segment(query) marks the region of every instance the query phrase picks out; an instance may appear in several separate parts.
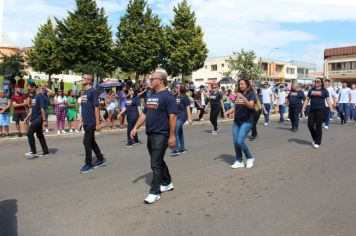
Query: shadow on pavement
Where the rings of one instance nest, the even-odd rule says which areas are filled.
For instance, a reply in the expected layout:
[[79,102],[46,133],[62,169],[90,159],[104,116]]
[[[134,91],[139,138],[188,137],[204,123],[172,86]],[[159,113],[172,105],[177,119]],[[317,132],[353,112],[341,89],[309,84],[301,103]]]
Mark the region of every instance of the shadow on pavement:
[[214,158],[214,160],[218,160],[223,161],[229,164],[230,165],[231,165],[235,162],[236,158],[235,156],[227,154],[223,154],[218,157]]
[[0,236],[16,236],[18,235],[17,230],[17,215],[16,217],[17,209],[17,200],[13,199],[8,199],[10,200],[6,200],[0,201]]
[[146,184],[149,186],[151,186],[151,183],[153,175],[152,172],[148,172],[150,173],[145,174],[141,176],[140,176],[134,180],[133,179],[132,183],[136,183],[141,180],[144,179],[145,179]]
[[288,139],[288,143],[289,143],[293,142],[298,144],[303,145],[311,146],[311,142],[310,141],[302,140],[304,139],[299,139],[291,138],[293,139]]
[[56,154],[58,150],[57,148],[50,148],[48,149],[49,153],[54,154]]
[[292,129],[289,127],[274,127],[277,129],[290,131]]

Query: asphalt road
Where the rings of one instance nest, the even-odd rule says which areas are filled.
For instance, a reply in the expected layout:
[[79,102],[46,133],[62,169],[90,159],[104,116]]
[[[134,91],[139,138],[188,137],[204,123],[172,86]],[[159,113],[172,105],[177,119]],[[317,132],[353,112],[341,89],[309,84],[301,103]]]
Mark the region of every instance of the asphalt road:
[[[165,155],[175,186],[175,191],[163,194],[161,199],[153,205],[144,205],[143,200],[148,193],[151,176],[148,153],[144,144],[130,149],[124,147],[126,141],[125,132],[107,133],[98,135],[97,140],[108,162],[108,166],[97,169],[87,174],[76,173],[83,164],[84,154],[81,137],[48,137],[48,144],[54,155],[36,160],[27,160],[23,154],[29,149],[26,140],[4,140],[0,144],[0,236],[67,236],[168,235],[203,235],[356,235],[356,123],[345,127],[333,123],[329,130],[325,131],[321,147],[318,151],[311,147],[309,133],[304,121],[298,134],[288,131],[289,126],[273,123],[267,127],[259,125],[259,138],[253,142],[247,141],[256,160],[254,168],[233,170],[228,167],[234,162],[234,152],[231,139],[231,123],[223,123],[220,135],[211,136],[207,133],[210,125],[201,125],[185,128],[186,146],[190,152],[175,158]],[[145,144],[146,138],[144,134],[140,133],[140,138]]]

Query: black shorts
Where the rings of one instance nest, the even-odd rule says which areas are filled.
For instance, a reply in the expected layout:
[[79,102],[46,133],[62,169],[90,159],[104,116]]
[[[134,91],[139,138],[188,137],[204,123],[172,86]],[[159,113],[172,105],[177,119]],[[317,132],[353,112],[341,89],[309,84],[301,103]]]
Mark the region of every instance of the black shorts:
[[13,121],[17,123],[21,121],[24,121],[26,117],[26,113],[14,113],[13,116]]

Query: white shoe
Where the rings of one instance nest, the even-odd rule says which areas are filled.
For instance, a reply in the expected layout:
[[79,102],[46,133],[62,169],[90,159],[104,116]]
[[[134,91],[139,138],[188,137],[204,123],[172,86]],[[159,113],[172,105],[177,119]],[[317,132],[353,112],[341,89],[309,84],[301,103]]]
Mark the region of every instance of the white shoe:
[[146,204],[152,204],[160,199],[160,195],[150,194],[149,194],[144,201]]
[[64,130],[61,131],[62,134],[66,134],[67,132]]
[[212,130],[211,135],[213,135],[213,136],[218,134],[217,131],[213,131]]
[[327,129],[330,127],[326,126],[323,128]]
[[57,134],[58,135],[62,134],[61,133],[58,129]]
[[265,126],[269,126],[268,125],[267,121],[266,123],[264,123]]
[[313,147],[315,145],[315,141],[313,141],[312,144]]
[[315,149],[319,149],[320,146],[318,144],[314,144],[313,146]]
[[45,129],[45,132],[48,133],[50,132],[49,129]]
[[230,166],[232,169],[243,168],[245,167],[244,163],[239,161],[235,161],[233,165]]
[[73,133],[74,131],[71,129],[70,128],[69,133]]
[[79,133],[80,132],[76,129],[75,128],[75,133]]
[[201,122],[202,122],[205,120],[203,119],[198,120]]
[[160,191],[163,192],[171,191],[174,190],[174,186],[171,182],[169,185],[165,186],[161,185],[160,187]]
[[254,164],[254,158],[250,159],[247,159],[246,164],[246,168],[252,168]]

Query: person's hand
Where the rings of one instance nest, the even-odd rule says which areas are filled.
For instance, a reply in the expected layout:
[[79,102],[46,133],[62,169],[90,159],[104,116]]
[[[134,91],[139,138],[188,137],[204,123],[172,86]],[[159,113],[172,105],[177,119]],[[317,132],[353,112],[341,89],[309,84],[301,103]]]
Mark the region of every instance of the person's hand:
[[24,123],[28,123],[29,119],[29,117],[27,117],[24,119]]
[[175,136],[170,136],[168,142],[168,146],[172,148],[176,146],[176,143]]
[[333,107],[330,107],[330,112],[334,113],[335,111]]
[[137,129],[135,128],[133,128],[130,134],[130,136],[133,140],[134,138],[135,137],[137,133]]
[[228,118],[228,114],[226,113],[229,113],[225,111],[224,114],[224,118],[227,119]]
[[43,121],[43,124],[46,128],[48,125],[48,121]]
[[301,113],[302,111],[302,114],[305,114],[305,109],[302,109]]
[[192,124],[192,119],[190,119],[192,118],[188,119],[188,125],[191,126]]
[[241,93],[236,93],[236,97],[239,98],[243,97],[243,94]]
[[96,124],[96,132],[100,132],[101,128],[101,125],[100,124]]

